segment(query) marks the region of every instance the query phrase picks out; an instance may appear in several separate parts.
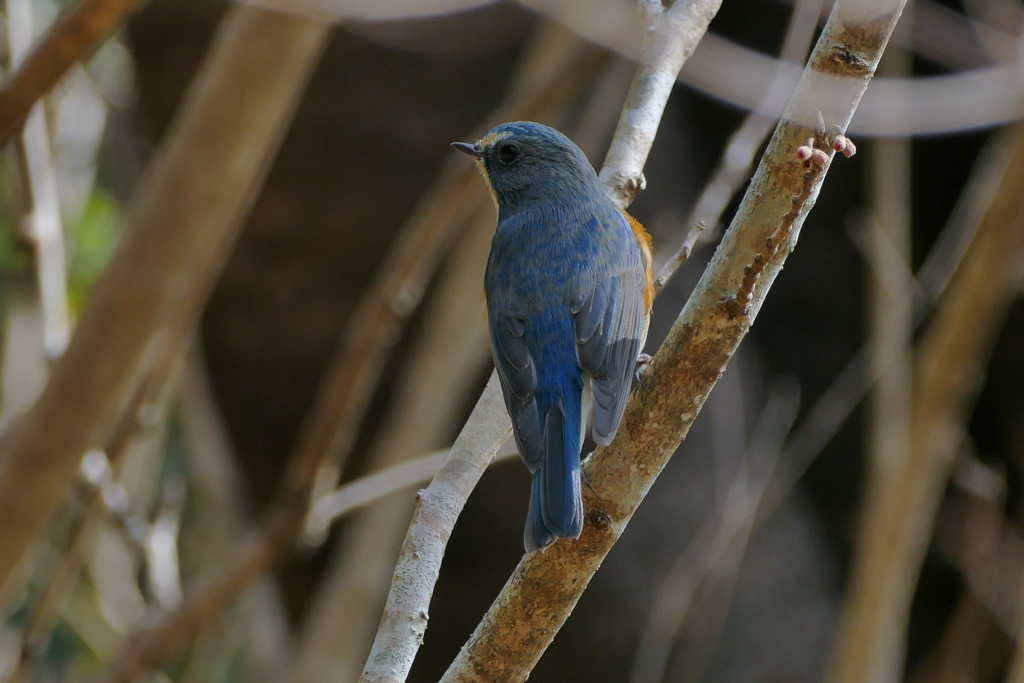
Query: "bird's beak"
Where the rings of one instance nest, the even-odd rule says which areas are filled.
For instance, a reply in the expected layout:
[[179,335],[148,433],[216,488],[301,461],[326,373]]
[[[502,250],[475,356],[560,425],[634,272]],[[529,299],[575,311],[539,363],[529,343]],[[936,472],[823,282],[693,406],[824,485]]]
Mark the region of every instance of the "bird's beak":
[[479,144],[473,144],[461,142],[452,142],[451,146],[460,151],[476,158],[479,159],[483,157],[483,150]]

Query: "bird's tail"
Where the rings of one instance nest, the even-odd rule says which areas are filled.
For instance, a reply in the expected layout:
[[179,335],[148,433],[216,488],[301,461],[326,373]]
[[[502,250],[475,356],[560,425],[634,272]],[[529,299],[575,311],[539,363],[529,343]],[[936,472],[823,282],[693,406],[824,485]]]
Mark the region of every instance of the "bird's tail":
[[543,418],[543,449],[540,466],[533,476],[529,509],[524,536],[525,545],[528,551],[544,548],[558,538],[578,538],[583,528],[583,513],[580,471],[580,455],[582,439],[582,391],[569,391],[560,395],[556,400],[544,400],[544,395],[538,392],[538,409]]

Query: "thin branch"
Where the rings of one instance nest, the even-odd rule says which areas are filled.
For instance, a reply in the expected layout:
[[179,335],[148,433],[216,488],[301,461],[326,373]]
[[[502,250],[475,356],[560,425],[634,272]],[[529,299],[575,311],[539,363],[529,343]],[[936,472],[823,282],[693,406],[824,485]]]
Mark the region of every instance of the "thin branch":
[[[70,333],[70,319],[67,290],[67,272],[62,221],[56,175],[52,157],[49,128],[43,106],[38,103],[29,110],[27,126],[17,141],[18,167],[26,193],[25,212],[22,218],[22,230],[35,247],[35,272],[39,301],[43,322],[44,346],[47,358],[53,360],[59,357],[66,347]],[[12,67],[22,65],[33,36],[32,3],[28,0],[9,0],[6,4],[8,37]]]
[[64,496],[82,453],[104,441],[139,381],[165,349],[181,348],[195,323],[259,187],[329,30],[302,20],[248,8],[232,9],[179,119],[134,198],[116,254],[92,292],[87,308],[68,348],[56,366],[42,395],[18,426],[0,469],[0,518],[17,522],[0,525],[0,586],[10,578],[29,545]]
[[1024,126],[1017,125],[1012,146],[1014,155],[987,216],[957,278],[957,285],[940,307],[922,343],[916,368],[910,456],[894,468],[892,484],[868,499],[848,601],[829,681],[860,681],[867,675],[874,680],[896,680],[903,670],[906,626],[912,596],[957,444],[956,433],[964,421],[980,387],[988,354],[1009,304],[1016,295],[1014,269],[1024,233]]
[[483,472],[493,460],[500,447],[511,435],[511,426],[506,415],[497,375],[493,372],[484,391],[444,464],[427,488],[418,493],[412,521],[401,551],[379,631],[360,682],[405,681],[427,626],[430,601],[447,544],[456,520]]
[[656,290],[663,288],[679,268],[689,257],[701,236],[709,225],[717,232],[719,223],[732,198],[749,176],[757,154],[778,119],[760,112],[780,111],[791,95],[795,84],[789,76],[789,64],[804,63],[824,0],[798,0],[794,6],[780,54],[778,73],[762,100],[730,137],[717,167],[696,201],[687,221],[691,228],[674,254],[665,262],[655,279]]
[[[869,349],[872,375],[879,377],[872,392],[868,440],[871,463],[869,488],[887,487],[892,472],[896,471],[909,455],[910,447],[913,361],[911,345],[914,328],[913,308],[916,285],[912,272],[911,249],[911,140],[907,138],[875,140],[870,149],[869,180],[873,212],[868,220],[866,245],[869,264]],[[888,51],[880,66],[880,72],[887,75],[905,76],[909,74],[911,55],[901,48]],[[905,13],[897,32],[904,32],[912,25],[913,13]]]
[[601,180],[612,198],[620,207],[626,208],[646,185],[643,169],[653,144],[663,112],[682,66],[696,48],[721,4],[721,0],[706,0],[678,1],[666,10],[660,0],[640,0],[638,4],[647,33],[643,52],[600,175]]
[[657,294],[664,288],[679,269],[690,257],[694,248],[706,229],[707,223],[702,220],[691,224],[681,244],[676,251],[665,263],[659,271],[654,280],[655,294]]
[[57,563],[38,592],[38,596],[23,631],[21,653],[25,666],[31,667],[32,661],[44,652],[58,617],[60,608],[78,576],[87,551],[102,523],[108,517],[109,509],[102,492],[105,478],[114,481],[120,478],[127,454],[138,438],[164,419],[172,393],[168,388],[176,366],[174,359],[167,358],[138,389],[103,451],[88,454],[82,463],[97,462],[101,468],[90,475],[87,467],[82,468],[89,487],[86,500],[71,528],[68,541]]
[[[317,501],[309,517],[316,520],[316,526],[334,524],[343,516],[368,505],[395,492],[433,479],[442,471],[446,471],[452,467],[441,469],[456,454],[472,454],[457,440],[453,446],[407,460],[353,480]],[[515,451],[507,454],[500,454],[488,461],[488,465],[500,462],[518,455]],[[425,495],[422,491],[416,498],[421,499]]]
[[[704,401],[753,321],[794,242],[827,169],[812,163],[809,171],[797,158],[798,148],[815,135],[815,112],[843,130],[852,116],[902,9],[902,0],[885,3],[839,2],[833,11],[781,123],[717,253],[650,366],[643,385],[633,395],[612,445],[597,450],[586,465],[587,479],[602,499],[587,494],[585,503],[591,523],[576,542],[557,542],[546,550],[527,555],[441,681],[524,680],[563,623],[651,485],[687,433]],[[818,148],[807,161],[829,162],[830,158]]]
[[0,89],[0,145],[6,143],[25,120],[34,104],[53,88],[74,64],[90,55],[93,50],[125,22],[129,14],[143,4],[144,0],[82,0],[64,12]]

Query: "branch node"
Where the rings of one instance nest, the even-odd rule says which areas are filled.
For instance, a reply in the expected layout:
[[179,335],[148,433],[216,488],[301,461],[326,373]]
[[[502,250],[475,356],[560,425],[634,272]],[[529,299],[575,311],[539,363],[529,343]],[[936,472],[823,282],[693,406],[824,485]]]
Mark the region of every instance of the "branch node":
[[638,0],[637,7],[638,13],[643,24],[647,32],[653,32],[656,28],[665,10],[664,6],[661,0]]
[[596,509],[589,512],[586,517],[586,525],[599,530],[605,530],[611,527],[611,518],[603,509]]

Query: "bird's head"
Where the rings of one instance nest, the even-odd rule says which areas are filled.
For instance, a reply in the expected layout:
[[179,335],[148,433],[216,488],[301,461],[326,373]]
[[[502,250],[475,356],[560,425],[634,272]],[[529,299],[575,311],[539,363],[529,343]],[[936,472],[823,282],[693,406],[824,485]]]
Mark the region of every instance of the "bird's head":
[[602,191],[594,169],[580,148],[564,135],[551,127],[531,122],[513,122],[496,126],[475,144],[457,142],[451,144],[457,149],[474,157],[489,184],[499,209],[515,207],[523,202],[563,198],[569,200],[575,197],[591,197],[595,191],[602,197]]

